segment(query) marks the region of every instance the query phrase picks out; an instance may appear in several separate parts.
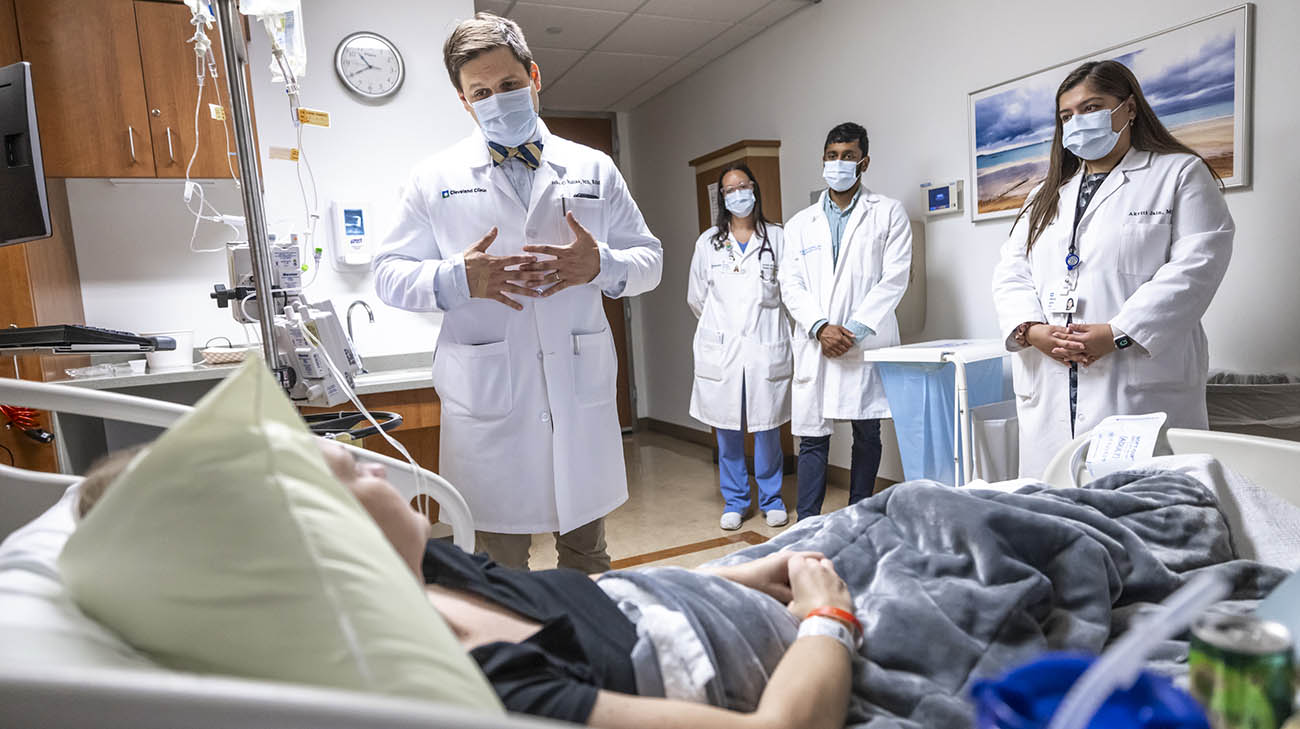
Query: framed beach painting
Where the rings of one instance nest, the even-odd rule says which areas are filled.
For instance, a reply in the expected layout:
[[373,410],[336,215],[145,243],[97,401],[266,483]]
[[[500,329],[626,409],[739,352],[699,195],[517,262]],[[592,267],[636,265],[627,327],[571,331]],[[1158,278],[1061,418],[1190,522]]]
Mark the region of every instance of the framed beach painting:
[[1144,37],[974,92],[969,95],[969,125],[972,189],[971,219],[976,221],[1017,215],[1031,189],[1045,176],[1053,137],[1056,88],[1069,71],[1084,61],[1114,59],[1132,69],[1156,114],[1175,137],[1202,155],[1220,176],[1227,188],[1250,184],[1251,76],[1253,4],[1248,3]]

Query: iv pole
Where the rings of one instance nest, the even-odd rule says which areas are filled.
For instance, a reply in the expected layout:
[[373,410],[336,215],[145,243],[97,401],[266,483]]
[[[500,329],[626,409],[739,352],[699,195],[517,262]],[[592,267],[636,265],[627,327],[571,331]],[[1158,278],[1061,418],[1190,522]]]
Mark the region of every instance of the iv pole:
[[274,334],[273,279],[268,240],[262,178],[257,158],[245,69],[248,64],[247,48],[236,0],[215,0],[228,82],[231,114],[234,129],[248,239],[265,360],[284,388],[288,386],[286,374],[279,362]]

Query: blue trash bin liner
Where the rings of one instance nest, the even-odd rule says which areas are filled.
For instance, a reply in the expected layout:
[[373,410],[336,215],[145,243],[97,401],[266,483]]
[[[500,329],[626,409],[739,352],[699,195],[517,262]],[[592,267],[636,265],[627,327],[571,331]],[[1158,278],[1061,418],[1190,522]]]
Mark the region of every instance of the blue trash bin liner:
[[[958,484],[954,468],[954,449],[961,445],[954,441],[955,364],[901,363],[877,363],[889,402],[898,441],[905,479],[930,479],[949,484]],[[1003,400],[1003,364],[1001,358],[966,364],[969,408]]]

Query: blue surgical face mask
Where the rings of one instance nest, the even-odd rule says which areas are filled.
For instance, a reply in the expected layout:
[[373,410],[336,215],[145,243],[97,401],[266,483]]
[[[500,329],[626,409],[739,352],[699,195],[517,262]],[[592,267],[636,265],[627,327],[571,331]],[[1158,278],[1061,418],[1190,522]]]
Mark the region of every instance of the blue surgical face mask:
[[858,180],[858,167],[859,161],[841,160],[826,160],[824,164],[824,171],[823,176],[829,187],[836,192],[843,192],[851,188]]
[[1128,122],[1118,131],[1113,130],[1112,118],[1114,113],[1124,106],[1123,102],[1113,110],[1102,110],[1085,114],[1076,114],[1063,124],[1063,146],[1074,155],[1084,160],[1093,161],[1103,158],[1114,149],[1124,129],[1128,127]]
[[509,147],[517,147],[534,139],[537,134],[538,115],[532,100],[532,85],[517,90],[496,94],[472,103],[475,116],[483,133],[487,140]]
[[755,205],[755,195],[751,189],[739,189],[726,194],[724,198],[725,207],[732,215],[743,218],[748,216],[752,211]]

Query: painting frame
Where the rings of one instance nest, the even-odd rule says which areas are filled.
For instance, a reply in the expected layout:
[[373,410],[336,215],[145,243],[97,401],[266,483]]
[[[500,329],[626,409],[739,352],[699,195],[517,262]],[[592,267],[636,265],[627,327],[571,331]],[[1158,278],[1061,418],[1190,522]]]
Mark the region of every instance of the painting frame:
[[[1227,26],[1229,17],[1234,35],[1232,86],[1231,174],[1223,176],[1224,188],[1248,187],[1251,183],[1253,106],[1254,3],[1247,2],[1081,56],[1043,68],[968,93],[968,152],[971,183],[968,188],[970,217],[972,223],[1016,216],[1033,181],[1026,173],[1035,162],[1041,164],[1041,158],[1026,161],[1009,182],[988,174],[985,187],[999,185],[986,197],[981,195],[980,158],[987,157],[993,173],[1000,169],[991,165],[994,157],[1011,154],[1044,144],[1041,140],[1007,148],[995,153],[981,152],[979,140],[988,127],[980,128],[977,106],[981,101],[1037,84],[1040,94],[1044,80],[1055,78],[1048,96],[1054,96],[1055,88],[1070,69],[1086,61],[1136,56],[1153,42],[1178,33],[1191,35],[1192,30],[1205,31],[1213,22]],[[996,199],[991,195],[999,190],[1007,190]],[[993,200],[984,211],[985,199]]]

